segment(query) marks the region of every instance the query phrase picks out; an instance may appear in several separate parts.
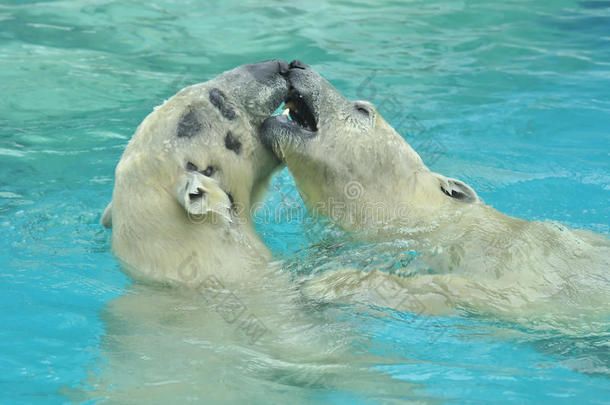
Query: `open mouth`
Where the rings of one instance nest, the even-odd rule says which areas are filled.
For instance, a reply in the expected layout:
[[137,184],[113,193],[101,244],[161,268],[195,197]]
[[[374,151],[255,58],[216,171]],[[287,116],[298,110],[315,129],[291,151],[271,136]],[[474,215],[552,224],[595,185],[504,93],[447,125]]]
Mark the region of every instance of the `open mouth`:
[[313,132],[317,131],[317,124],[315,116],[313,113],[304,96],[298,92],[295,88],[291,88],[289,91],[283,107],[284,110],[288,109],[290,118],[297,124],[305,130]]

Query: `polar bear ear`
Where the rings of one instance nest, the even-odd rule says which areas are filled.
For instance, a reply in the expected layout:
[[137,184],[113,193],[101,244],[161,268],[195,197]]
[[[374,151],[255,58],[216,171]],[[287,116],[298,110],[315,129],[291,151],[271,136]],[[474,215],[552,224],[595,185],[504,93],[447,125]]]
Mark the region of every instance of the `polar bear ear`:
[[472,203],[477,202],[480,200],[478,196],[474,190],[470,187],[461,181],[456,179],[451,178],[447,178],[441,175],[437,175],[439,179],[441,191],[446,195],[452,198],[462,202]]
[[177,200],[184,209],[191,220],[199,222],[205,217],[212,213],[214,213],[228,222],[232,222],[230,213],[231,203],[229,196],[223,191],[216,180],[210,177],[196,171],[188,171],[178,180],[174,187],[174,194]]

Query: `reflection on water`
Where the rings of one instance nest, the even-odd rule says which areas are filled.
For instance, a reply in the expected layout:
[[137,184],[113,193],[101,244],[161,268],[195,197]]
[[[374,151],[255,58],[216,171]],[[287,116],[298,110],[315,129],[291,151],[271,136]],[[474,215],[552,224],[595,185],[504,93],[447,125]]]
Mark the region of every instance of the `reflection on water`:
[[[276,281],[269,279],[260,284],[227,287],[221,294],[238,298],[240,306],[236,307],[229,297],[213,300],[207,295],[192,291],[136,284],[118,298],[109,302],[101,313],[105,328],[101,343],[101,357],[89,367],[89,376],[81,388],[61,391],[73,400],[100,399],[115,402],[219,401],[288,402],[293,403],[409,400],[425,403],[439,403],[445,390],[432,383],[438,377],[447,384],[458,383],[461,390],[477,390],[481,380],[495,381],[507,389],[516,386],[528,391],[543,378],[550,392],[561,393],[561,379],[570,378],[570,369],[593,375],[608,375],[606,339],[603,335],[565,337],[554,331],[539,331],[505,323],[483,322],[471,317],[433,317],[358,305],[335,305],[305,300],[296,289],[278,289]],[[244,320],[254,314],[266,330],[253,341]],[[593,396],[601,390],[592,380],[583,386]],[[516,344],[522,346],[518,362],[511,353]],[[513,393],[506,398],[516,400],[528,398],[526,394]],[[526,369],[530,370],[517,381],[515,375]]]
[[[230,287],[220,293],[209,291],[205,294],[190,291],[139,285],[107,304],[101,315],[106,329],[102,341],[103,357],[92,370],[83,390],[67,393],[75,399],[105,399],[120,403],[148,401],[160,402],[215,401],[239,401],[277,403],[308,403],[312,401],[347,401],[356,396],[361,399],[416,399],[420,396],[412,390],[419,385],[394,380],[385,372],[376,370],[374,366],[400,363],[400,359],[390,359],[369,352],[372,332],[362,328],[359,323],[366,320],[374,326],[376,320],[368,314],[352,314],[337,307],[304,303],[297,291],[277,290],[277,282],[261,280],[262,284]],[[263,327],[263,333],[252,335],[248,329],[248,319],[253,315]],[[210,298],[215,294],[227,295],[221,298]]]

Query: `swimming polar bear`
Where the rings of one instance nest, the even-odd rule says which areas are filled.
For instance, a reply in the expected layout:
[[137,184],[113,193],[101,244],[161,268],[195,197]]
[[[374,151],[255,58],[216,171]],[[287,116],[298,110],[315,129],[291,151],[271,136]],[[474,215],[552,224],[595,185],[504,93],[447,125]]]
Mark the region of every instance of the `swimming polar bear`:
[[261,144],[256,132],[264,121],[281,103],[287,94],[288,84],[283,75],[289,70],[285,61],[274,60],[244,66],[230,70],[207,82],[185,88],[158,107],[139,125],[116,168],[113,197],[101,220],[104,225],[113,228],[112,249],[131,275],[137,278],[184,284],[198,284],[211,275],[220,274],[226,282],[244,277],[260,264],[266,264],[271,254],[254,231],[249,208],[260,197],[279,162],[271,152]]
[[159,107],[141,123],[117,166],[113,200],[103,216],[102,223],[113,228],[112,242],[113,250],[131,274],[140,279],[162,281],[181,288],[161,288],[155,283],[136,283],[121,296],[107,303],[101,313],[106,334],[101,337],[104,352],[86,384],[88,388],[69,393],[79,402],[103,398],[112,403],[150,402],[159,403],[183,402],[201,398],[209,402],[311,403],[310,387],[334,388],[342,391],[378,395],[380,385],[390,395],[408,395],[413,383],[395,380],[383,372],[370,367],[372,357],[354,353],[352,341],[359,327],[352,317],[333,320],[322,311],[305,310],[298,290],[268,261],[271,255],[254,231],[249,209],[260,196],[269,178],[280,163],[269,149],[263,147],[257,134],[261,124],[281,103],[288,92],[288,82],[281,76],[289,71],[286,62],[271,61],[236,68],[208,82],[186,88]]
[[347,270],[335,271],[313,280],[309,287],[315,294],[336,298],[353,294],[377,304],[437,314],[463,310],[509,315],[513,319],[518,314],[543,314],[545,308],[556,311],[559,307],[575,319],[585,313],[610,313],[610,281],[607,270],[610,266],[610,245],[607,238],[587,231],[571,230],[560,224],[527,221],[505,215],[483,203],[472,188],[460,181],[430,171],[416,152],[378,113],[372,104],[362,101],[350,102],[328,82],[302,62],[292,61],[288,75],[291,88],[285,101],[291,120],[282,115],[267,119],[261,130],[261,138],[287,166],[308,209],[316,214],[328,217],[342,227],[363,232],[367,237],[401,239],[408,245],[402,249],[410,256],[408,266],[398,271],[404,277],[392,276],[378,271],[366,272]]

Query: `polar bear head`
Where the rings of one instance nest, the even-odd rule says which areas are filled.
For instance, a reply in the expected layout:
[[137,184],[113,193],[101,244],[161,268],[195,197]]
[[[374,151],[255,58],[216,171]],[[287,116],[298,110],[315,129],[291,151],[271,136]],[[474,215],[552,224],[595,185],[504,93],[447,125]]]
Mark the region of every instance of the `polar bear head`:
[[429,210],[479,201],[476,193],[461,181],[430,172],[419,156],[401,136],[390,126],[369,102],[348,100],[329,83],[303,62],[292,61],[288,75],[290,87],[285,103],[291,119],[284,115],[272,117],[266,120],[261,131],[261,138],[287,166],[293,176],[302,198],[309,209],[327,216],[348,228],[361,225],[382,224],[399,219],[403,220],[418,219]]
[[262,145],[257,134],[262,123],[281,103],[287,93],[288,85],[284,76],[288,70],[286,62],[275,60],[238,67],[207,82],[185,88],[152,112],[140,125],[128,145],[116,169],[113,199],[101,222],[113,228],[113,250],[133,273],[142,274],[158,279],[182,281],[177,268],[188,257],[198,257],[189,266],[196,269],[188,273],[208,274],[230,268],[235,272],[246,266],[244,260],[266,255],[267,251],[257,237],[251,223],[250,206],[262,193],[272,173],[280,165],[275,156]]

